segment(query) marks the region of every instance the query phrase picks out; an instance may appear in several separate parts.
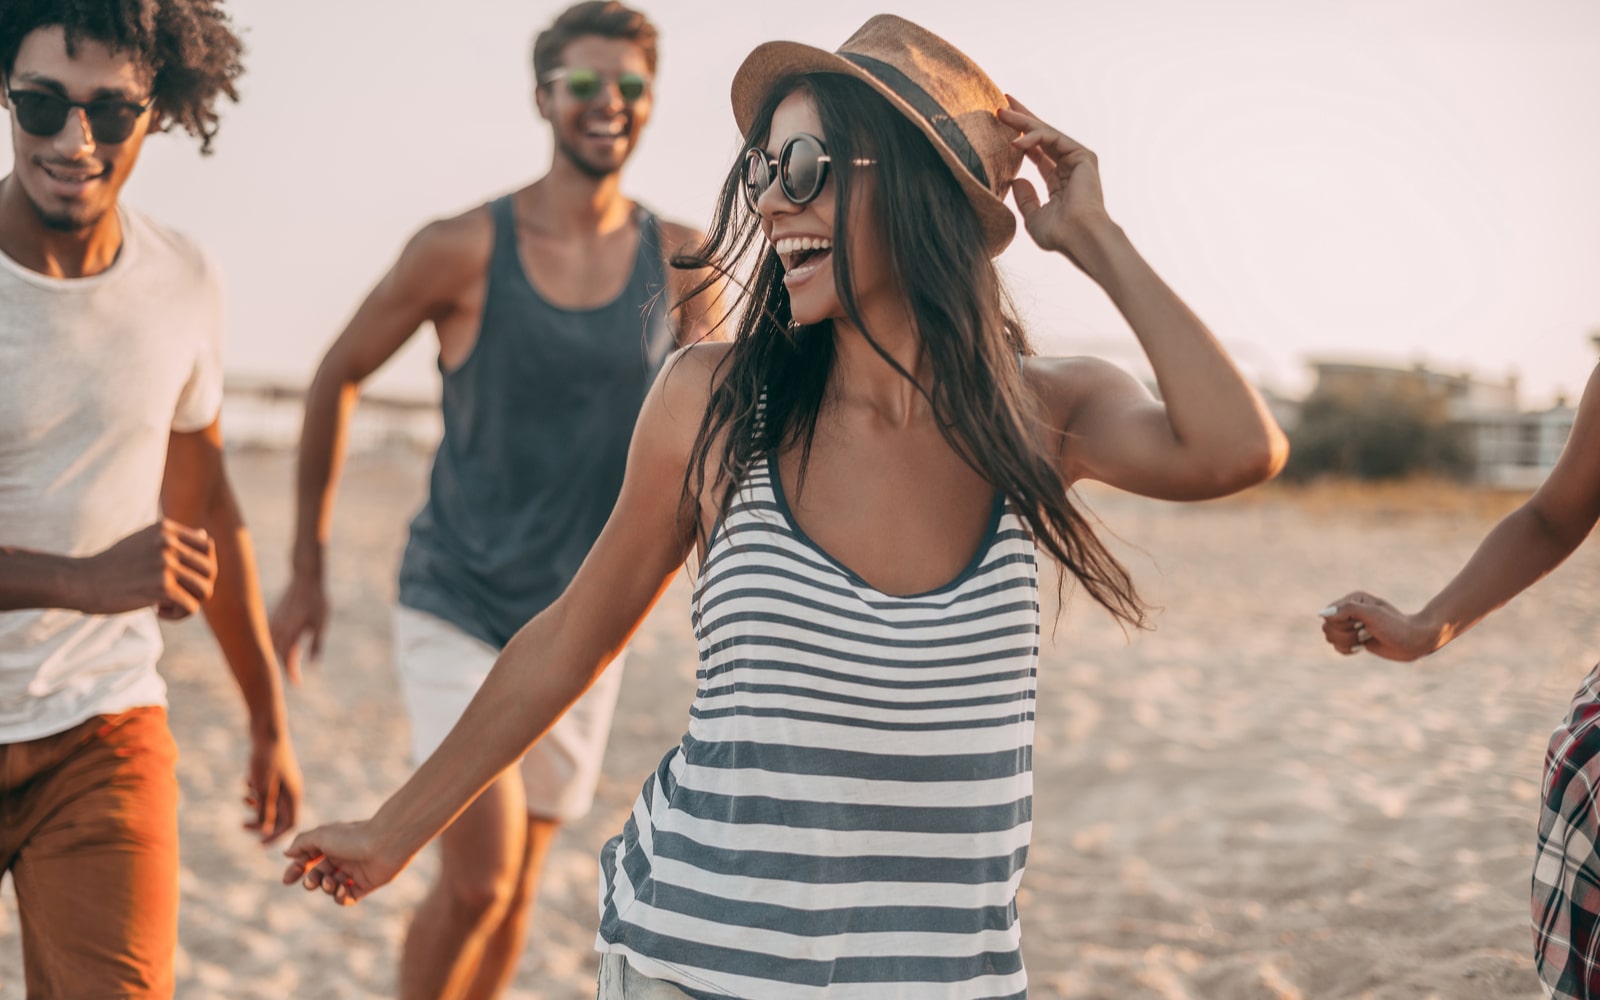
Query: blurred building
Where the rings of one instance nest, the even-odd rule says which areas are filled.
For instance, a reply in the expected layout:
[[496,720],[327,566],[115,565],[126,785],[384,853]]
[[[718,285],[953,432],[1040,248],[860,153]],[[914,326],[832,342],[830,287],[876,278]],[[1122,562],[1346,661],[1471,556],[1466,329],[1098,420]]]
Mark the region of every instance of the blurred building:
[[1400,367],[1339,360],[1312,360],[1310,364],[1316,377],[1311,396],[1339,401],[1355,408],[1373,398],[1401,399],[1410,404],[1432,424],[1457,428],[1464,436],[1472,461],[1472,479],[1480,484],[1508,488],[1530,488],[1543,481],[1553,467],[1571,431],[1576,411],[1562,399],[1546,410],[1523,411],[1518,395],[1518,378],[1512,374],[1499,381],[1471,374],[1434,371],[1422,364]]
[[1559,399],[1555,406],[1541,411],[1474,414],[1469,419],[1476,460],[1475,480],[1486,485],[1511,488],[1533,488],[1543,481],[1554,466],[1572,430],[1576,410]]

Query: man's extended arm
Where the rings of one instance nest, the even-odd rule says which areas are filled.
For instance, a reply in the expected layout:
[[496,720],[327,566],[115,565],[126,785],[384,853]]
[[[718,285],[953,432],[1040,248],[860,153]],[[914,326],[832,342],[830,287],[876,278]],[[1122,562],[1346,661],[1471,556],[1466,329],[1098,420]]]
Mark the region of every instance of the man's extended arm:
[[252,543],[224,470],[220,422],[214,422],[201,432],[171,434],[162,493],[163,509],[174,518],[203,527],[215,546],[217,573],[215,589],[201,607],[243,695],[250,719],[251,755],[247,784],[256,817],[249,827],[259,831],[263,842],[270,842],[295,825],[302,781],[290,744],[278,661],[273,651],[259,585]]
[[362,382],[397,352],[424,322],[440,323],[459,302],[465,286],[482,279],[492,241],[487,214],[481,211],[424,226],[410,241],[389,273],[375,286],[323,358],[308,391],[297,462],[295,527],[291,553],[291,581],[272,612],[271,629],[274,644],[292,679],[299,676],[300,639],[309,637],[312,658],[318,656],[328,615],[324,555],[331,528],[334,497],[345,452],[346,433]]

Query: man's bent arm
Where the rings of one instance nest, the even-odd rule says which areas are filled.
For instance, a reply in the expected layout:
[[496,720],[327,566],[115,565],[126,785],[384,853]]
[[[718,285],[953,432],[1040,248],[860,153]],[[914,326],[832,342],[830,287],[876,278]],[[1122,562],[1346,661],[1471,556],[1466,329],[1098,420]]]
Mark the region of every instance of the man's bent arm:
[[194,611],[211,596],[215,572],[214,548],[207,534],[166,518],[133,532],[93,556],[71,557],[14,548],[0,549],[0,611],[42,608],[58,608],[99,615],[118,614],[155,606],[168,618],[180,618]]
[[0,611],[49,608],[63,608],[75,610],[81,588],[78,577],[79,560],[71,557],[0,546]]

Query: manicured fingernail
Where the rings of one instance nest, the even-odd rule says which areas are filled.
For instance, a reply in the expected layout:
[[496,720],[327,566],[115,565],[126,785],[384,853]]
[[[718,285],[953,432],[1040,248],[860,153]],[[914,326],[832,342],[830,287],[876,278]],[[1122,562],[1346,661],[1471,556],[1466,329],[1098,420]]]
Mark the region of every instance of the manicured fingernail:
[[1326,607],[1318,612],[1319,616],[1326,617],[1331,617],[1336,614],[1337,614],[1338,610],[1336,606],[1331,605]]

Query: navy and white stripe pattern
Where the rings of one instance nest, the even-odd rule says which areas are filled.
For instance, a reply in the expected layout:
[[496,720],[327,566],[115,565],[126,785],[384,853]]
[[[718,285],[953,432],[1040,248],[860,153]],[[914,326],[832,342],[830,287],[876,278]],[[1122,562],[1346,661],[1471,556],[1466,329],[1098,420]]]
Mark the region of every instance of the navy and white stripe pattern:
[[989,998],[1026,996],[1016,903],[1031,832],[1032,753],[1039,628],[1037,561],[1031,534],[1009,503],[997,499],[986,536],[969,566],[949,585],[905,598],[880,593],[809,541],[793,521],[770,458],[752,469],[712,541],[692,601],[701,661],[689,732],[647,781],[623,832],[602,849],[600,951],[624,954],[632,967],[700,998]]

